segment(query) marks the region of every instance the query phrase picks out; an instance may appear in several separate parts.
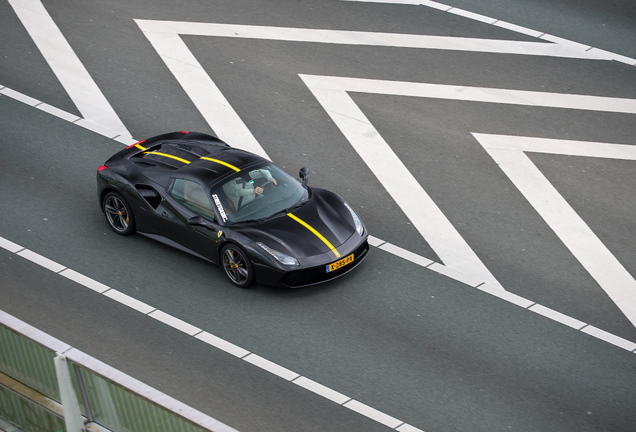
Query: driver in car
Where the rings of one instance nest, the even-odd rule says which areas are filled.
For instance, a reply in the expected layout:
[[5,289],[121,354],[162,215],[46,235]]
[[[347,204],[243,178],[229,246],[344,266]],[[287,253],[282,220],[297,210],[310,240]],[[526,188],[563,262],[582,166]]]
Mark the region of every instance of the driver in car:
[[275,185],[277,185],[275,178],[273,178],[269,170],[265,169],[258,169],[249,172],[249,175],[252,180],[248,182],[239,177],[229,181],[223,185],[223,190],[233,206],[235,211],[237,211],[243,206],[254,200],[256,196],[263,193],[263,188],[259,186],[255,188],[253,179],[265,179],[267,183],[269,180]]

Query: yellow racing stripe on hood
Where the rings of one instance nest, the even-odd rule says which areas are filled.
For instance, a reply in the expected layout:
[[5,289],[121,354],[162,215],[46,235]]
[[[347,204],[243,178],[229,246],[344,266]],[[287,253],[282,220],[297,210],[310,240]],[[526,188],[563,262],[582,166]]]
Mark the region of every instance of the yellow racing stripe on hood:
[[302,225],[318,237],[321,241],[327,245],[338,259],[341,255],[337,250],[328,240],[312,227],[301,219],[290,213],[286,215],[293,219]]

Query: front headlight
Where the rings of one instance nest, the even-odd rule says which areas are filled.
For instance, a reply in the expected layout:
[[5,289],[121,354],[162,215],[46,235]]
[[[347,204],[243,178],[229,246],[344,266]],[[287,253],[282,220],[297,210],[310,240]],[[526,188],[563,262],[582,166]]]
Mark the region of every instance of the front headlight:
[[276,260],[285,265],[298,266],[299,262],[295,258],[273,249],[258,241],[257,244],[276,259]]
[[344,204],[350,212],[354,221],[356,229],[356,230],[361,237],[364,233],[364,228],[362,222],[352,208],[351,208],[345,201]]

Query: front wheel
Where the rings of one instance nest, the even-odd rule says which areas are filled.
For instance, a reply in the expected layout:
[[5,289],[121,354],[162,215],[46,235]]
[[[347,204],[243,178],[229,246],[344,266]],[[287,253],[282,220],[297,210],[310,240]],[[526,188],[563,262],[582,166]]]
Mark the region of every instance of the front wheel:
[[243,288],[249,287],[254,282],[254,272],[246,253],[239,247],[233,244],[229,244],[224,246],[221,253],[221,263],[226,274],[232,283],[238,287]]
[[116,233],[124,236],[132,234],[135,230],[134,216],[126,200],[118,193],[113,191],[106,194],[102,202],[103,210],[109,225]]

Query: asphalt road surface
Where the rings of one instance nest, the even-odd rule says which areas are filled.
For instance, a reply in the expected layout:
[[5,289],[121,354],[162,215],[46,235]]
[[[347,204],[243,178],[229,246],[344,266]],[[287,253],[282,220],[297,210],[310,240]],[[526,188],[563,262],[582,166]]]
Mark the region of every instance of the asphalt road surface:
[[[636,430],[636,217],[636,151],[636,5],[628,1],[543,2],[459,1],[448,2],[274,1],[93,2],[0,0],[0,202],[0,308],[112,366],[241,431],[569,431]],[[232,145],[263,153],[295,176],[302,165],[311,168],[310,185],[333,190],[350,202],[369,228],[375,247],[357,271],[325,285],[290,291],[256,287],[247,291],[233,288],[220,268],[140,236],[120,237],[109,230],[96,198],[95,169],[126,143],[176,129],[214,133]],[[24,257],[23,247],[196,328],[174,326],[90,289]],[[245,350],[237,356],[203,341],[202,331]]]

